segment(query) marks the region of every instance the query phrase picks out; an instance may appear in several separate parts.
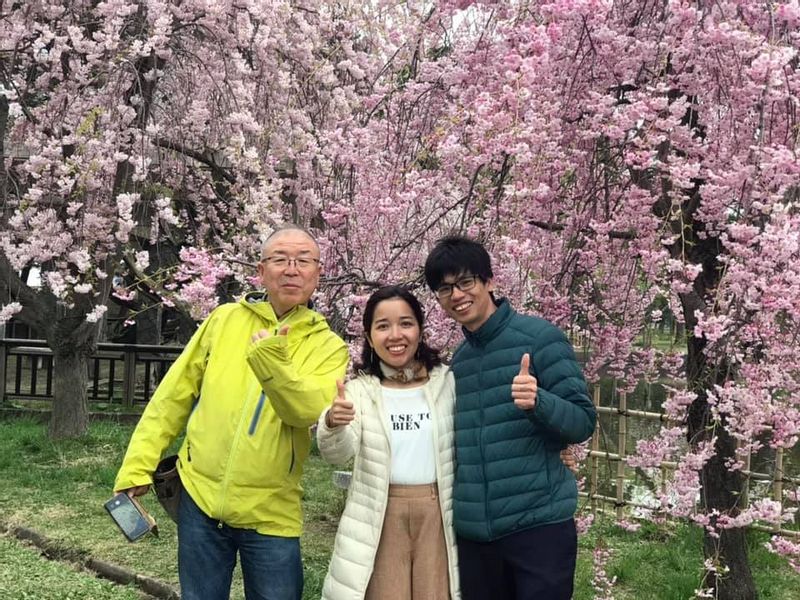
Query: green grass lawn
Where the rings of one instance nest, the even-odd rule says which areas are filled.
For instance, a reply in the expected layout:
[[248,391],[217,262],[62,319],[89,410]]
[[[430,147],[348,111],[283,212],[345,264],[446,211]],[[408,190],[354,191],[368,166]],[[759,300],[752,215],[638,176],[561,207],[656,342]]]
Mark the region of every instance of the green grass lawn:
[[[29,527],[66,546],[83,549],[98,558],[162,580],[177,586],[176,528],[150,493],[142,501],[159,523],[160,537],[148,536],[133,544],[127,542],[105,512],[102,504],[111,497],[114,479],[133,427],[107,422],[94,422],[86,438],[55,443],[47,439],[44,426],[30,420],[0,421],[0,519],[4,524]],[[302,541],[306,572],[306,599],[319,599],[342,501],[342,492],[331,487],[332,468],[316,456],[307,462],[304,483],[306,494],[306,531]],[[232,598],[243,598],[241,578],[237,568]],[[49,597],[43,588],[38,598],[62,598],[57,595]],[[0,598],[16,597],[0,593]],[[0,561],[0,573],[5,569]]]
[[[684,600],[694,597],[694,590],[701,587],[702,547],[702,533],[699,528],[680,523],[661,525],[645,522],[637,532],[629,532],[615,526],[611,520],[597,522],[588,533],[579,540],[579,553],[574,600],[587,600],[595,597],[591,588],[592,566],[592,553],[599,543],[612,550],[614,556],[607,569],[608,577],[617,577],[614,595],[617,600],[639,600],[643,599]],[[789,567],[784,559],[766,551],[764,544],[770,538],[766,532],[749,531],[748,538],[750,560],[760,600],[795,600],[800,597],[800,576]]]
[[[0,522],[29,527],[66,546],[84,549],[95,557],[177,585],[176,536],[175,527],[151,495],[143,501],[159,522],[161,537],[148,536],[134,545],[125,541],[103,509],[102,503],[110,497],[114,479],[133,427],[105,422],[93,423],[86,438],[56,443],[47,440],[44,426],[29,420],[0,420]],[[619,600],[650,598],[688,599],[700,585],[702,559],[700,531],[690,526],[658,526],[647,524],[635,533],[627,532],[602,519],[580,542],[575,600],[592,599],[592,551],[600,542],[615,552],[607,571],[618,578],[614,596]],[[0,537],[0,597],[48,599],[75,598],[135,598],[134,591],[96,580],[61,563],[47,561],[13,539]],[[342,492],[331,485],[332,468],[314,455],[308,461],[304,478],[306,527],[302,542],[306,576],[305,600],[318,599],[343,501]],[[751,532],[751,560],[762,600],[794,600],[800,597],[800,578],[779,558],[768,553],[763,547],[767,534]],[[231,598],[243,598],[241,579],[237,574]]]
[[95,578],[92,574],[77,571],[69,564],[51,561],[42,557],[36,549],[24,546],[13,540],[0,536],[0,598],[17,600],[107,600],[136,600],[142,597],[136,588],[119,586],[107,581]]

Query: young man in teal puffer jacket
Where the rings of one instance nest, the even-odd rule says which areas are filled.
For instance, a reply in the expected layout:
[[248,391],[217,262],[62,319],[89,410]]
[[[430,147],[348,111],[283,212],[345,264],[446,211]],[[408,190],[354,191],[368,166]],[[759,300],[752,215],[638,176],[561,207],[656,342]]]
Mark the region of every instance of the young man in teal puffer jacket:
[[461,587],[464,600],[508,599],[568,600],[572,595],[577,546],[574,514],[578,502],[575,478],[558,455],[567,444],[583,442],[592,435],[597,417],[572,347],[562,331],[544,319],[517,314],[505,298],[496,302],[490,256],[481,244],[466,237],[450,236],[439,241],[426,260],[425,277],[443,309],[462,326],[465,340],[454,353],[451,367],[456,380],[455,438],[457,467],[454,492],[454,523],[457,534]]

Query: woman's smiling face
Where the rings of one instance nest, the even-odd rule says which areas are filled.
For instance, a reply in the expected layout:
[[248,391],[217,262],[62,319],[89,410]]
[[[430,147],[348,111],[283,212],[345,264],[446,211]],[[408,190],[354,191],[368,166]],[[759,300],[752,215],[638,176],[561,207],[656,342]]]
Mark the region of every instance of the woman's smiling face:
[[368,336],[369,342],[380,359],[386,364],[396,369],[401,369],[409,366],[414,362],[421,336],[420,326],[410,305],[404,300],[400,298],[392,298],[379,302],[376,306],[372,323]]

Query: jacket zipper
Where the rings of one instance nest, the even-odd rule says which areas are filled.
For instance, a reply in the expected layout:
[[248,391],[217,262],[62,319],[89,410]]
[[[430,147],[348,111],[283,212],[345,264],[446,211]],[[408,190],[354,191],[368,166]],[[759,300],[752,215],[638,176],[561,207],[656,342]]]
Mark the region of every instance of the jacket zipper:
[[[493,538],[492,533],[492,526],[489,518],[488,499],[488,482],[486,470],[485,449],[484,439],[485,427],[484,395],[479,391],[478,398],[480,410],[480,418],[479,441],[481,466],[483,479],[484,495],[484,514],[489,541]],[[483,360],[479,358],[479,390],[483,389]]]
[[[439,505],[445,541],[446,551],[449,565],[453,563],[453,557],[451,553],[447,532],[448,528],[445,522],[445,509],[443,503],[443,496],[442,492],[439,446],[438,414],[435,403],[431,399],[431,393],[426,385],[423,390],[431,415],[431,419],[434,447],[434,463],[436,475],[437,489],[437,500]],[[449,567],[448,569],[448,578],[449,576]]]
[[218,529],[222,529],[224,523],[222,519],[224,512],[225,500],[230,479],[231,462],[236,454],[242,431],[245,420],[246,413],[243,406],[241,412],[239,422],[237,426],[227,462],[225,468],[219,504],[219,512]]
[[[294,467],[296,458],[295,457],[294,432],[294,427],[289,427],[290,439],[291,455],[288,473],[290,476]],[[280,319],[278,321],[274,329],[273,335],[278,335],[281,328],[286,322],[294,311],[296,311],[297,307],[295,307]],[[257,416],[263,407],[263,400],[265,396],[263,392],[257,408]]]
[[[391,462],[392,458],[391,453],[390,430],[383,403],[382,390],[380,384],[372,382],[373,393],[378,394],[373,398],[377,406],[377,411],[379,415],[379,419],[383,428],[388,450],[387,454],[388,464],[390,465],[389,474],[386,483],[386,489],[385,500],[383,503],[381,513],[381,531],[378,532],[378,541],[381,538],[388,502],[391,473]],[[377,553],[378,545],[376,543],[371,559],[371,567],[368,574],[367,583],[371,577],[374,569],[375,557]]]

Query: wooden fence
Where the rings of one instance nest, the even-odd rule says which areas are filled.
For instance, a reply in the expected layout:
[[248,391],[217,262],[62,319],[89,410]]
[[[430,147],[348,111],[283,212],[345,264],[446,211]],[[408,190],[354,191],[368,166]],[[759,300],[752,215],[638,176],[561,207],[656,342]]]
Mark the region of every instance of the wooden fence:
[[[659,511],[653,505],[636,501],[626,496],[626,487],[636,470],[626,465],[626,459],[631,453],[629,449],[635,448],[636,441],[629,434],[631,420],[638,419],[668,423],[668,417],[661,413],[629,409],[627,392],[613,393],[604,406],[600,385],[593,387],[593,401],[598,413],[598,425],[592,437],[588,454],[588,491],[581,492],[581,496],[588,499],[592,512],[612,510],[617,519],[624,519],[631,509],[647,510],[654,513]],[[751,471],[751,455],[746,458],[742,472],[746,479],[746,488],[742,498],[742,509],[750,505],[751,482],[764,482],[768,485],[771,499],[784,506],[783,495],[785,483],[800,487],[800,477],[791,475],[785,471],[786,451],[779,447],[775,452],[773,467],[768,474]],[[616,448],[610,447],[610,438],[603,429],[601,415],[607,415],[617,420]],[[752,524],[754,528],[800,538],[800,531],[777,526],[768,526],[761,524]],[[656,482],[663,493],[669,472],[677,468],[677,463],[665,461],[660,464],[660,482]],[[606,461],[608,468],[604,471],[609,474],[611,481],[602,479],[600,465],[601,461]],[[613,486],[614,495],[600,491],[601,483],[606,483],[609,488]],[[800,470],[800,465],[794,465],[794,469]]]
[[[166,370],[184,348],[178,346],[136,345],[100,343],[96,352],[89,360],[88,371],[88,398],[90,402],[133,408],[137,404],[146,404]],[[43,340],[0,338],[0,406],[12,401],[25,402],[53,399],[53,354]]]
[[[588,458],[588,490],[580,494],[588,501],[593,512],[611,510],[620,520],[632,509],[657,511],[653,506],[631,499],[625,491],[636,472],[624,462],[637,440],[631,436],[630,422],[637,419],[667,423],[665,414],[629,408],[627,393],[611,391],[604,399],[599,385],[593,388],[593,400],[598,412],[598,426],[592,438]],[[129,408],[146,404],[162,375],[183,349],[177,346],[134,345],[101,343],[89,363],[88,397],[91,402],[104,403]],[[0,339],[0,407],[13,401],[22,402],[52,399],[53,371],[53,356],[43,340]],[[790,476],[784,449],[778,449],[775,453],[773,468],[769,474],[751,471],[749,456],[742,470],[748,482],[742,502],[744,508],[750,501],[750,481],[768,483],[771,498],[783,506],[784,484],[800,486],[800,476]],[[617,421],[615,445],[603,427],[604,414]],[[668,473],[676,468],[675,462],[663,462],[660,467],[660,485],[663,492]],[[788,535],[800,537],[798,530],[755,525],[755,527]],[[601,461],[605,461],[606,467],[601,475]],[[793,468],[800,471],[800,463]],[[601,484],[609,490],[604,493]]]

